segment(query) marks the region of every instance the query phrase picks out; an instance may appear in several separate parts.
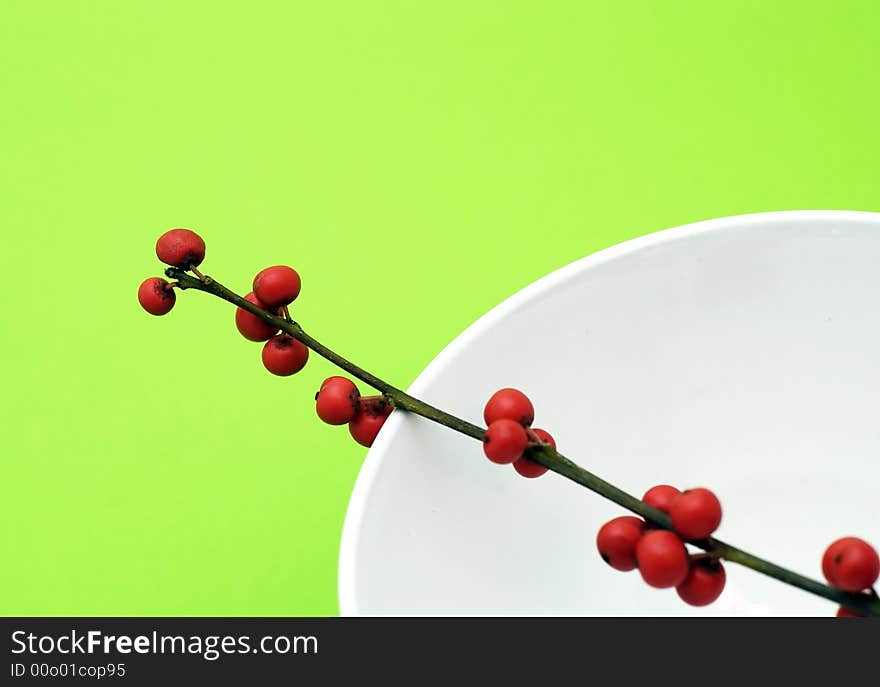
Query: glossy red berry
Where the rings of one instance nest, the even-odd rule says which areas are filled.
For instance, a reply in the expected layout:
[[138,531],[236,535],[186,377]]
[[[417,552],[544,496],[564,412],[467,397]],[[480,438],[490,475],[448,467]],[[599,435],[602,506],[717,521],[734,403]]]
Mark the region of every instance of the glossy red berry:
[[267,370],[273,374],[280,376],[290,376],[300,371],[305,365],[308,359],[309,349],[301,342],[285,334],[279,334],[268,340],[265,344],[262,351],[262,361]]
[[521,457],[513,462],[512,464],[517,473],[523,477],[533,479],[541,476],[548,472],[549,469],[533,461],[523,457]]
[[506,419],[515,421],[526,427],[530,426],[534,419],[534,408],[531,402],[521,391],[510,388],[503,388],[493,394],[488,401],[484,409],[484,420],[488,426],[500,419]]
[[661,484],[653,487],[646,491],[642,498],[643,502],[663,512],[668,514],[672,503],[681,493],[679,489],[669,485]]
[[[278,328],[266,322],[255,315],[241,308],[237,308],[235,315],[235,323],[240,333],[247,339],[257,342],[266,341],[270,339],[278,332]],[[260,301],[253,293],[249,293],[243,298],[247,301],[263,309],[268,309],[266,305]]]
[[522,425],[514,420],[506,419],[498,419],[488,425],[483,442],[484,454],[493,462],[500,464],[512,463],[520,458],[528,445],[528,438]]
[[360,396],[357,386],[349,379],[339,376],[332,376],[324,381],[315,397],[316,405],[316,411],[320,419],[326,423],[333,425],[341,425],[350,422],[355,416],[358,406],[358,401]]
[[675,587],[684,581],[688,573],[688,556],[684,544],[677,534],[668,530],[653,530],[643,534],[636,546],[636,558],[641,576],[649,586],[660,588]]
[[349,432],[358,444],[368,447],[372,446],[379,432],[393,409],[387,401],[381,397],[359,398],[357,414],[349,423]]
[[675,587],[680,598],[686,603],[693,606],[704,606],[710,604],[719,598],[725,586],[726,580],[726,575],[722,562],[705,555],[691,556],[688,574],[684,581]]
[[880,574],[880,559],[875,549],[869,544],[863,540],[855,537],[845,537],[835,541],[827,548],[822,560],[822,567],[823,573],[831,586],[850,592],[858,592],[872,587]]
[[599,529],[596,540],[596,544],[600,555],[605,562],[617,570],[624,571],[629,571],[637,568],[636,555],[636,547],[644,532],[644,520],[631,516],[620,516],[606,523]]
[[722,510],[720,502],[713,492],[704,488],[693,488],[685,491],[672,502],[669,513],[674,528],[684,539],[693,540],[706,538],[712,534],[720,524],[722,516]]
[[253,291],[259,300],[265,303],[269,308],[287,305],[296,299],[301,289],[301,282],[299,274],[293,269],[287,266],[280,265],[266,268],[259,272],[253,280]]
[[153,315],[160,316],[168,313],[173,307],[176,301],[176,295],[173,289],[167,281],[161,278],[156,277],[149,278],[142,282],[138,290],[138,299],[142,307],[149,313]]
[[177,228],[164,233],[156,242],[156,254],[161,261],[172,266],[184,269],[199,266],[205,257],[205,243],[199,235],[187,229]]
[[[522,457],[512,463],[514,468],[521,476],[528,478],[536,478],[546,473],[549,469],[542,465],[525,457]],[[532,431],[538,438],[542,442],[548,444],[556,451],[556,445],[555,441],[551,435],[543,429],[533,429]]]

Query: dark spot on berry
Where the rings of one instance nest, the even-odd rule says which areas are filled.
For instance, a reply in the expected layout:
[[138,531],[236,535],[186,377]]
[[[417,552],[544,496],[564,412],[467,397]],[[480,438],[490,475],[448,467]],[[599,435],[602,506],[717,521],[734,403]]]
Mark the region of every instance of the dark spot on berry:
[[701,567],[712,574],[716,574],[721,570],[721,565],[719,561],[708,554],[699,554],[691,557],[691,563]]
[[839,564],[842,560],[843,554],[839,553],[834,557],[833,561],[835,565]]
[[388,400],[385,396],[378,396],[374,397],[369,397],[360,399],[361,401],[359,405],[361,410],[368,415],[375,416],[381,416],[385,414],[388,409],[390,404]]
[[602,559],[605,563],[610,565],[610,559],[604,552],[600,552],[600,555]]
[[319,391],[314,394],[314,399],[316,402],[320,393],[320,391]]

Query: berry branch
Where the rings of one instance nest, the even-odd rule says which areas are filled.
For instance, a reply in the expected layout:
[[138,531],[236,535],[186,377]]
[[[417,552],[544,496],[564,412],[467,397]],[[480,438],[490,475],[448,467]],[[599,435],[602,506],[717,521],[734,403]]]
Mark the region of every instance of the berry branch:
[[[597,540],[601,555],[614,568],[625,571],[639,567],[645,581],[656,587],[675,586],[682,599],[693,605],[706,605],[720,596],[725,580],[721,559],[741,565],[841,605],[838,616],[880,616],[880,600],[872,588],[880,567],[875,550],[860,539],[846,537],[831,544],[823,559],[823,572],[833,586],[826,585],[766,560],[710,536],[721,521],[721,508],[715,496],[707,488],[681,492],[664,484],[650,489],[641,500],[574,463],[556,450],[552,437],[546,431],[530,427],[535,412],[527,398],[516,390],[502,389],[490,400],[486,410],[487,430],[421,401],[358,366],[310,336],[289,315],[287,307],[300,291],[299,275],[288,267],[267,268],[255,278],[255,293],[262,277],[262,300],[253,293],[242,297],[196,269],[204,256],[204,242],[189,230],[176,229],[164,234],[157,245],[157,255],[170,266],[164,272],[173,284],[156,277],[144,281],[139,290],[140,303],[150,314],[163,315],[175,305],[174,288],[200,290],[237,306],[236,322],[243,335],[255,341],[267,341],[262,360],[271,373],[290,375],[305,366],[309,349],[381,393],[382,397],[359,397],[355,386],[339,376],[327,379],[318,394],[336,390],[342,405],[330,406],[329,417],[319,414],[332,425],[349,422],[353,437],[369,447],[389,413],[395,408],[416,414],[484,443],[485,454],[496,463],[512,463],[524,477],[537,477],[548,469],[606,498],[644,518],[644,522],[628,515],[614,519],[601,528]],[[688,557],[684,542],[707,552]],[[356,430],[357,407],[366,425]],[[346,383],[342,389],[332,390],[329,383]]]

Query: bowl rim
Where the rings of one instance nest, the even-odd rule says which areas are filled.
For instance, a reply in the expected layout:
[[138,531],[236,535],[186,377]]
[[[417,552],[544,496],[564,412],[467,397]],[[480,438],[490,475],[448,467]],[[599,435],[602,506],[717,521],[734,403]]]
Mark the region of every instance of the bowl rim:
[[[880,212],[841,210],[789,210],[741,214],[698,221],[649,233],[605,248],[569,263],[532,282],[496,305],[463,330],[433,358],[406,391],[417,397],[430,385],[450,360],[475,339],[517,308],[584,272],[616,259],[645,249],[702,235],[761,224],[826,221],[880,224]],[[342,529],[337,570],[337,587],[340,616],[361,616],[356,594],[355,563],[360,542],[360,532],[367,501],[379,468],[398,429],[408,418],[402,413],[393,413],[365,457],[351,493]]]

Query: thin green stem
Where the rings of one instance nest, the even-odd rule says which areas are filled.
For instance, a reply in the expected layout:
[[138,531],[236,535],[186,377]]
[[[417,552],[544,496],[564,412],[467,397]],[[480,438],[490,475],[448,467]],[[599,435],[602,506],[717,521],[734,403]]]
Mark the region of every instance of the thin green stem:
[[[180,289],[196,289],[219,297],[274,325],[335,365],[388,397],[396,407],[421,416],[480,441],[484,439],[484,429],[426,403],[377,377],[338,354],[305,332],[300,325],[256,306],[209,277],[196,278],[177,268],[166,269],[167,276],[178,281]],[[715,557],[739,564],[785,583],[829,600],[865,615],[880,616],[880,600],[874,595],[853,594],[836,589],[749,553],[715,538],[701,540],[689,540],[689,544],[708,552]],[[578,465],[547,445],[531,445],[527,452],[528,458],[610,500],[661,528],[672,529],[669,516]]]

